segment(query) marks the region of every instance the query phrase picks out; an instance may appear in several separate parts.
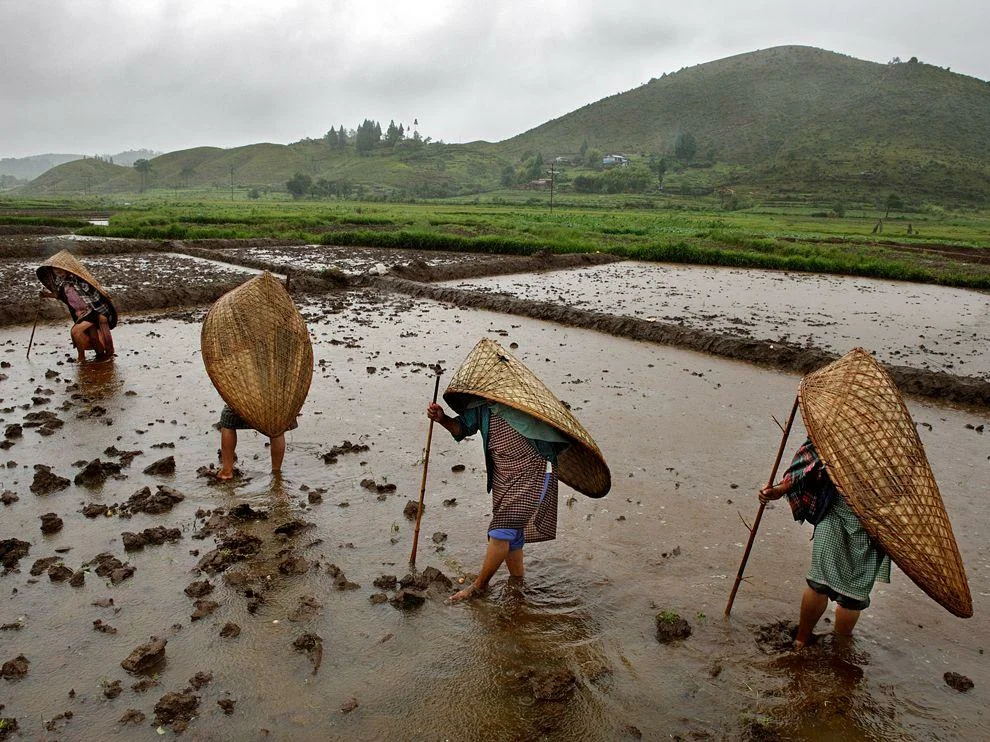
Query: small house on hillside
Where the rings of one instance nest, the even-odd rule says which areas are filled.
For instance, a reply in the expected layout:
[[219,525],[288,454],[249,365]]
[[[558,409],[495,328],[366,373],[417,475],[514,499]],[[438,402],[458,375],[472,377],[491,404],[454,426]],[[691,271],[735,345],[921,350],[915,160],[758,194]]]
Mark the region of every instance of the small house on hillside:
[[602,157],[602,166],[607,168],[616,166],[625,167],[629,161],[627,157],[617,154],[610,154]]

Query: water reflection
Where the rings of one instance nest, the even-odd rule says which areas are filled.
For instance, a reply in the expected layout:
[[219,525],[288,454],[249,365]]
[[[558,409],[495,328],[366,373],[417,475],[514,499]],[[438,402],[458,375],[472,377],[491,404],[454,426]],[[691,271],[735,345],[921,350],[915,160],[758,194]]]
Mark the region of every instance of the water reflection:
[[771,674],[780,676],[786,683],[768,701],[766,709],[758,709],[748,719],[747,726],[751,735],[761,733],[806,739],[848,739],[881,740],[909,739],[898,724],[892,698],[885,703],[883,694],[872,687],[866,675],[872,658],[854,639],[846,640],[828,634],[814,644],[799,652],[788,651],[767,663]]
[[90,361],[76,364],[77,371],[78,391],[83,395],[91,399],[107,400],[115,396],[123,386],[124,380],[114,358],[98,361]]

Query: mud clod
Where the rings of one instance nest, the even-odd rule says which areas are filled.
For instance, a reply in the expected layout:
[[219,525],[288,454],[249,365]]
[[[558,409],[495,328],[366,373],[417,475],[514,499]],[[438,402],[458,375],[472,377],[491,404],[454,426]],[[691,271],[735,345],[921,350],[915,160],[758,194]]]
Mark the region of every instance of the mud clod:
[[219,606],[218,602],[210,600],[197,600],[194,604],[195,611],[190,616],[191,621],[197,621],[207,617],[213,613]]
[[166,638],[152,637],[150,641],[135,648],[126,659],[121,662],[121,666],[127,671],[133,673],[145,672],[162,662],[165,658]]
[[71,579],[74,575],[73,571],[63,564],[59,563],[51,566],[48,570],[47,574],[51,582],[64,582]]
[[178,731],[177,726],[182,721],[181,727],[182,731],[194,716],[199,704],[199,697],[189,692],[169,692],[160,698],[154,708],[156,722],[160,725],[173,724],[173,731]]
[[195,581],[191,583],[184,589],[184,593],[191,598],[201,598],[211,593],[214,589],[214,585],[206,579],[201,581]]
[[4,568],[4,573],[17,568],[20,559],[28,555],[30,548],[30,543],[11,538],[0,541],[0,563]]
[[188,682],[193,689],[198,690],[210,683],[213,679],[213,674],[209,671],[200,671],[195,674]]
[[119,724],[131,724],[135,725],[143,723],[146,718],[145,714],[139,710],[135,709],[128,709],[118,721]]
[[121,470],[121,465],[113,462],[103,462],[98,458],[87,463],[83,469],[74,477],[74,484],[91,487],[97,487],[103,484],[108,477],[119,475]]
[[394,590],[397,585],[397,578],[393,575],[382,575],[373,581],[374,586],[383,590]]
[[217,699],[217,705],[221,707],[225,715],[230,715],[234,713],[236,701],[229,699]]
[[177,528],[168,529],[163,526],[156,527],[147,529],[140,533],[126,532],[121,533],[121,538],[126,551],[131,551],[140,550],[149,545],[161,545],[167,541],[171,542],[175,542],[181,539],[181,531]]
[[178,503],[184,500],[185,496],[172,488],[164,485],[157,485],[157,492],[153,495],[149,487],[145,487],[133,494],[126,504],[126,509],[131,512],[142,512],[154,515],[168,512]]
[[656,617],[656,639],[662,644],[670,643],[674,641],[688,638],[691,634],[692,630],[688,622],[677,614],[669,611],[660,612]]
[[237,530],[232,534],[221,539],[219,547],[209,552],[201,558],[197,564],[197,569],[210,574],[216,574],[224,571],[237,562],[250,558],[259,552],[262,546],[261,539],[243,531]]
[[403,510],[403,516],[410,520],[415,520],[420,512],[420,507],[418,501],[408,500]]
[[40,529],[43,534],[52,534],[57,533],[62,530],[64,523],[62,519],[55,513],[47,513],[40,516],[41,524]]
[[782,620],[762,625],[758,628],[756,638],[757,643],[764,652],[782,652],[793,648],[793,640],[796,635],[798,627],[794,621]]
[[153,462],[143,470],[144,474],[155,476],[167,476],[175,473],[176,466],[174,456],[171,455]]
[[120,680],[116,680],[105,684],[103,687],[103,695],[109,699],[113,699],[119,696],[122,691],[121,682]]
[[945,673],[943,677],[945,683],[955,690],[961,692],[967,692],[973,688],[975,684],[971,679],[966,676],[951,671]]
[[29,489],[33,493],[40,496],[48,495],[66,488],[71,484],[70,480],[53,473],[51,467],[36,463],[34,479]]
[[227,622],[222,628],[219,635],[224,638],[235,638],[240,635],[241,629],[239,625],[232,622]]
[[298,651],[305,652],[308,656],[313,666],[312,674],[316,674],[322,662],[323,654],[323,638],[316,634],[307,632],[301,635],[293,641],[292,646]]
[[426,592],[413,588],[402,588],[396,592],[395,596],[389,601],[392,606],[398,609],[407,610],[413,609],[422,605],[426,600]]
[[10,680],[21,679],[27,675],[30,662],[23,654],[13,659],[3,663],[2,667],[0,667],[0,677]]

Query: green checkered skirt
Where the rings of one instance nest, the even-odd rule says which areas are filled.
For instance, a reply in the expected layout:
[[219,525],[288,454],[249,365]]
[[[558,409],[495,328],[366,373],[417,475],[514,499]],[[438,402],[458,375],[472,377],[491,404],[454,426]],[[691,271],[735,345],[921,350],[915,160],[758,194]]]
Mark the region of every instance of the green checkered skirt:
[[871,592],[876,581],[890,582],[890,560],[881,547],[871,540],[858,519],[840,495],[834,499],[827,513],[817,525],[814,533],[811,564],[807,579],[823,584],[842,594],[869,604]]

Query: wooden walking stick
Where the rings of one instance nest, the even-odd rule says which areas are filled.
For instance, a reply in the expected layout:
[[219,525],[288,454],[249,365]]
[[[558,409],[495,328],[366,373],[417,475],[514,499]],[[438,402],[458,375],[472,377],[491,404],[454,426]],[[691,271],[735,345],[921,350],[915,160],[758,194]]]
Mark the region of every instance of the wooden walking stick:
[[[750,536],[731,592],[724,613],[727,618],[730,614],[733,603],[743,577],[744,572],[765,507],[761,501],[755,520],[750,530]],[[799,405],[799,397],[796,396],[790,415],[784,428],[782,437],[769,479],[767,486],[769,487],[773,485],[790,431],[794,419]]]
[[[415,527],[413,543],[409,561],[410,567],[415,567],[419,534],[424,505],[424,501],[430,454],[434,421],[430,419],[424,459],[423,471]],[[437,402],[441,373],[441,369],[438,363],[436,367],[436,374],[435,387],[433,397],[433,404]]]
[[33,340],[40,315],[41,302],[41,298],[39,295],[37,303],[36,313],[27,351],[26,357],[29,358],[31,350],[33,344]]

